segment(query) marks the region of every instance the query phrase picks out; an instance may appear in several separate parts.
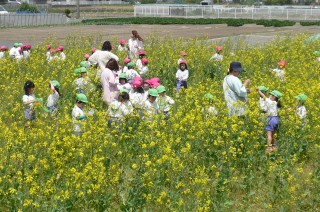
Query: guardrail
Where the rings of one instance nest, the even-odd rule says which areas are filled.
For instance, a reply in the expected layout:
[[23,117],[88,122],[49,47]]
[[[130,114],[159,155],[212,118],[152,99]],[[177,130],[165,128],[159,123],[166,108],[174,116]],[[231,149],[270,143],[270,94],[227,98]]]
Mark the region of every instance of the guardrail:
[[293,8],[277,8],[267,7],[263,8],[245,7],[238,8],[236,7],[223,7],[219,6],[215,7],[214,5],[210,6],[192,5],[138,5],[134,7],[134,17],[175,17],[198,18],[232,18],[236,19],[240,18],[251,19],[266,19],[289,20],[295,20],[299,21],[304,20],[320,20],[320,9],[308,8],[301,9]]
[[7,14],[1,14],[0,17],[0,27],[4,27],[23,26],[33,26],[46,25],[65,24],[71,21],[70,20],[70,19],[65,16],[67,15],[61,14],[18,14],[11,13]]

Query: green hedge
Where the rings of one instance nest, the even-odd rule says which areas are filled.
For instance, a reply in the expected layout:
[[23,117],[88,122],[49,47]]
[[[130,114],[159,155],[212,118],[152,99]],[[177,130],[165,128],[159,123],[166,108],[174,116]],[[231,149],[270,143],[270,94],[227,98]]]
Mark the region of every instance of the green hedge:
[[159,24],[163,25],[168,24],[198,24],[202,25],[207,24],[226,24],[229,26],[242,26],[245,24],[252,24],[263,25],[267,27],[270,26],[278,27],[287,26],[292,26],[297,23],[293,21],[289,21],[283,20],[285,21],[275,20],[263,20],[241,19],[207,19],[199,18],[195,19],[183,18],[165,18],[143,17],[137,17],[135,18],[117,18],[95,19],[91,19],[83,20],[82,23],[87,24],[103,25],[120,24]]
[[320,26],[320,21],[302,21],[304,22],[300,22],[301,26],[311,26],[315,25]]

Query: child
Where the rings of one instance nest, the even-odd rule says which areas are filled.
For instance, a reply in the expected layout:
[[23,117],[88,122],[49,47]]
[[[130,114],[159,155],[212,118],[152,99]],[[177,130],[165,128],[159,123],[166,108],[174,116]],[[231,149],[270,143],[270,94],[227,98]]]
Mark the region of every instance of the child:
[[119,84],[117,86],[118,90],[126,89],[127,90],[130,92],[131,88],[131,86],[128,82],[127,75],[124,73],[120,73],[119,76]]
[[145,51],[144,50],[140,50],[139,53],[139,57],[137,61],[136,60],[136,65],[139,71],[143,68],[142,60],[146,55]]
[[86,115],[84,109],[85,104],[89,103],[87,97],[83,94],[79,93],[81,94],[77,94],[76,99],[76,103],[72,111],[73,123],[74,123],[73,132],[75,136],[81,136],[83,133],[82,125],[81,122],[86,119]]
[[48,62],[51,58],[51,50],[50,52],[51,48],[51,45],[46,45],[45,47],[47,51],[46,52],[46,59]]
[[207,108],[205,109],[205,113],[206,113],[205,117],[208,118],[218,115],[218,112],[213,105],[213,101],[214,97],[211,93],[206,93],[204,96],[205,99],[208,104]]
[[320,62],[320,52],[318,51],[314,51],[313,54],[316,58],[316,61],[319,62]]
[[110,106],[108,108],[107,113],[110,117],[110,119],[108,121],[108,126],[111,127],[112,122],[115,121],[117,125],[118,124],[120,123],[118,122],[126,116],[133,112],[133,107],[129,100],[130,97],[129,94],[128,90],[124,89],[123,88],[120,92],[118,99],[111,102]]
[[223,55],[221,54],[222,52],[222,46],[216,46],[215,50],[216,48],[216,52],[209,60],[209,61],[213,60],[221,62],[223,59]]
[[283,60],[282,60],[277,63],[278,67],[275,69],[271,69],[271,71],[275,72],[275,73],[279,79],[283,82],[285,81],[285,76],[284,78],[285,72],[286,62]]
[[5,59],[5,53],[8,49],[7,46],[4,45],[0,47],[0,59]]
[[24,89],[25,95],[23,95],[22,100],[25,107],[25,117],[27,121],[31,121],[36,119],[36,115],[34,110],[34,106],[36,102],[42,102],[42,99],[40,98],[36,98],[34,94],[34,92],[35,84],[31,81],[29,80],[25,82]]
[[122,70],[121,68],[117,74],[120,75],[120,73],[126,73],[128,70],[128,66],[127,66],[130,61],[131,63],[131,59],[129,58],[125,58],[124,61],[124,67],[123,65]]
[[57,106],[59,98],[61,95],[59,90],[60,86],[60,83],[56,80],[54,80],[50,82],[49,87],[50,88],[52,93],[48,96],[47,101],[47,113],[48,111],[51,115],[51,118],[56,118],[58,113]]
[[118,50],[119,51],[120,51],[128,52],[128,49],[126,45],[125,46],[126,42],[126,41],[122,39],[121,39],[119,43]]
[[146,99],[144,95],[144,91],[142,87],[142,81],[136,80],[132,83],[132,88],[133,92],[134,93],[130,94],[130,100],[135,108],[140,109],[141,109]]
[[296,112],[296,113],[299,117],[302,122],[302,126],[305,126],[306,124],[307,113],[306,109],[305,104],[307,97],[305,94],[300,94],[295,97],[298,101],[296,108],[295,106]]
[[147,117],[146,116],[146,121],[151,121],[153,120],[155,115],[159,113],[159,107],[156,101],[157,97],[159,96],[157,90],[155,89],[149,89],[148,92],[148,97],[146,101],[144,103],[144,113]]
[[185,62],[186,60],[187,55],[186,52],[182,51],[181,50],[180,55],[181,56],[178,60],[178,64],[179,66],[180,62],[184,60]]
[[[264,99],[260,96],[259,99],[259,108],[261,113],[266,113],[267,111],[267,109],[266,104]],[[258,89],[265,95],[267,95],[267,91],[270,89],[264,86],[259,86]]]
[[19,43],[14,43],[13,47],[10,49],[9,53],[10,59],[14,59],[15,57],[18,53],[17,54],[18,50],[18,46],[19,47],[23,44]]
[[187,82],[189,75],[189,73],[187,69],[187,65],[185,60],[181,60],[183,61],[180,61],[179,68],[177,72],[176,73],[177,84],[176,88],[177,92],[179,92],[182,85],[185,89],[189,86],[187,86]]
[[91,64],[89,61],[85,60],[86,61],[81,61],[80,63],[80,67],[89,68],[90,68]]
[[158,104],[160,112],[162,112],[165,116],[165,120],[168,120],[169,118],[169,116],[170,106],[174,104],[175,102],[172,98],[166,95],[166,88],[162,85],[161,85],[157,87],[157,91],[159,95],[160,96],[156,99],[156,103]]
[[58,58],[61,60],[65,60],[66,58],[66,56],[64,52],[63,53],[64,49],[64,46],[59,46],[56,51],[57,51],[58,54],[59,52]]
[[141,76],[137,73],[138,72],[134,70],[135,63],[133,62],[129,62],[128,65],[128,70],[125,72],[128,78],[128,81],[131,85],[135,77],[138,77],[136,76],[140,77]]
[[276,144],[275,140],[274,135],[278,128],[280,122],[278,114],[278,110],[281,106],[280,99],[282,95],[279,91],[275,90],[273,90],[270,94],[269,98],[266,98],[266,95],[259,90],[259,88],[256,89],[260,95],[265,101],[266,109],[268,117],[267,120],[268,123],[266,127],[267,135],[267,145],[266,154],[269,154],[275,151],[276,151]]
[[87,69],[83,67],[82,67],[75,70],[75,74],[81,74],[81,76],[73,81],[74,84],[76,88],[76,92],[79,93],[86,94],[87,86],[89,85],[90,81],[90,80],[87,76]]
[[148,80],[144,80],[143,87],[144,93],[144,97],[146,101],[148,98],[148,91],[150,88],[150,84],[151,84],[150,80],[146,79]]
[[141,76],[145,76],[147,74],[148,70],[148,59],[146,58],[142,58],[141,63],[142,61],[142,68],[140,69],[139,70]]

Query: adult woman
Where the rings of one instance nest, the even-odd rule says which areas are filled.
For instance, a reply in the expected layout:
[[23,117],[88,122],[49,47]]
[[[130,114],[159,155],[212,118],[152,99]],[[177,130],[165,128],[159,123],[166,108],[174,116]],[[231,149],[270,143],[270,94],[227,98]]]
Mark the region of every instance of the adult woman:
[[101,84],[103,88],[103,100],[106,105],[110,105],[110,104],[113,100],[117,98],[118,94],[118,92],[116,78],[113,72],[114,70],[118,70],[119,68],[118,62],[113,58],[111,58],[108,62],[105,68],[102,69],[101,78],[100,76],[101,82]]
[[140,36],[136,30],[133,30],[132,33],[132,35],[128,42],[129,48],[129,57],[134,60],[136,60],[138,58],[139,54],[139,50],[143,49],[143,40]]
[[240,116],[244,115],[246,111],[247,95],[248,92],[247,87],[249,85],[250,81],[249,79],[246,80],[243,85],[239,78],[240,73],[245,70],[242,67],[240,62],[232,62],[229,69],[228,74],[224,79],[223,86],[225,100],[227,104],[228,111],[228,115],[231,116],[235,115]]
[[116,61],[120,61],[119,60],[118,56],[117,56],[111,52],[112,48],[111,42],[109,41],[105,41],[103,44],[101,51],[100,50],[96,50],[89,58],[88,61],[92,64],[99,67],[101,71],[102,70],[106,67],[106,65],[111,58],[115,59]]

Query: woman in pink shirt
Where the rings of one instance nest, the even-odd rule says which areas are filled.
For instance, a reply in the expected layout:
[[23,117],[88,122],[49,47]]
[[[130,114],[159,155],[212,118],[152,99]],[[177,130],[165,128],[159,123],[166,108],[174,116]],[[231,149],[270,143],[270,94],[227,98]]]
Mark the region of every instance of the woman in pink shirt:
[[119,66],[117,61],[115,59],[111,58],[106,65],[106,68],[103,69],[101,75],[101,84],[103,88],[103,99],[104,103],[108,106],[115,98],[116,100],[118,96],[118,92],[115,74],[112,72],[119,70]]

